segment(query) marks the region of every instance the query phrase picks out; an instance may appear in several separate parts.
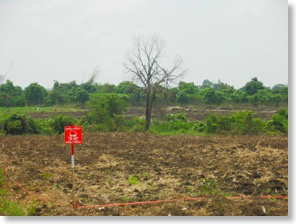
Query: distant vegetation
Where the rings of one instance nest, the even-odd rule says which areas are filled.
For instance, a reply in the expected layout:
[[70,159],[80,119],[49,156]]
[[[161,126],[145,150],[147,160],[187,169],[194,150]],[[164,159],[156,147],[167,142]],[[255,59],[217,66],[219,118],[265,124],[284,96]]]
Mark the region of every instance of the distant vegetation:
[[[71,105],[82,106],[89,102],[92,94],[116,94],[124,97],[129,106],[144,106],[145,100],[145,89],[129,81],[120,82],[117,86],[109,83],[103,84],[96,83],[91,80],[82,84],[78,84],[74,81],[67,83],[60,83],[55,81],[52,89],[47,90],[42,86],[37,83],[33,83],[23,89],[18,86],[14,86],[13,82],[8,80],[0,86],[0,107],[14,107],[37,106]],[[254,105],[252,106],[265,105],[271,105],[276,106],[288,104],[288,85],[278,84],[272,87],[265,87],[257,78],[253,78],[240,89],[235,89],[234,87],[220,81],[213,83],[208,80],[204,80],[201,86],[196,85],[192,82],[179,82],[178,86],[173,88],[169,88],[162,86],[158,87],[156,98],[156,104],[161,105],[203,105],[211,107],[218,105],[225,104]]]
[[[78,85],[75,81],[67,83],[54,82],[52,89],[48,90],[36,82],[23,89],[15,85],[9,80],[0,85],[0,118],[1,132],[8,134],[54,134],[63,132],[63,126],[73,123],[83,125],[84,129],[90,131],[126,131],[131,132],[144,131],[145,123],[144,114],[140,117],[133,117],[127,116],[126,111],[130,108],[145,108],[145,89],[129,81],[124,81],[117,85],[96,83],[92,80]],[[288,86],[279,84],[271,88],[266,86],[256,78],[253,78],[241,88],[237,89],[223,82],[213,83],[208,80],[203,81],[202,85],[196,85],[192,82],[179,82],[178,86],[171,88],[158,85],[154,103],[156,107],[179,106],[188,108],[193,107],[212,108],[235,108],[241,111],[226,116],[210,115],[202,120],[196,120],[188,119],[184,113],[166,114],[152,120],[149,132],[156,134],[234,134],[241,134],[288,133]],[[262,107],[278,109],[268,121],[255,117],[253,111],[249,109]],[[39,108],[50,108],[54,115],[49,119],[35,118],[25,115],[25,111],[31,109],[38,113]],[[68,110],[72,112],[75,108],[82,109],[89,112],[85,115],[76,119],[63,113]],[[57,106],[60,111],[53,112]]]

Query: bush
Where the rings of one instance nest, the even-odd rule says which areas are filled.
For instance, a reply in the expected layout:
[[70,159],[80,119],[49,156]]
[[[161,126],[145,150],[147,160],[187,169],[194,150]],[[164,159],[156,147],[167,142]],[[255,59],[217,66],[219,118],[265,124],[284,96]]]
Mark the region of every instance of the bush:
[[253,113],[250,111],[240,111],[228,116],[219,116],[211,115],[207,116],[206,121],[206,133],[228,134],[259,134],[264,133],[265,128],[266,124],[262,119],[256,118],[253,117]]
[[63,115],[59,115],[55,117],[54,116],[53,120],[52,120],[50,125],[56,133],[60,134],[64,132],[64,127],[66,126],[70,126],[70,125],[75,123],[75,120],[71,117]]
[[287,134],[288,132],[288,110],[286,109],[279,109],[272,117],[272,118],[267,124],[267,131],[278,133],[283,133]]
[[145,119],[144,118],[134,117],[130,119],[125,119],[124,122],[123,126],[124,130],[131,132],[143,132],[144,130],[145,123]]
[[82,120],[82,123],[89,128],[94,129],[98,131],[117,131],[121,129],[124,124],[124,120],[121,115],[126,109],[126,101],[127,99],[125,95],[109,94],[96,94],[91,96],[89,104],[88,104],[91,108],[91,112],[86,115]]
[[239,111],[230,116],[231,122],[232,120],[231,129],[233,134],[259,134],[263,133],[265,128],[266,124],[262,119],[252,117],[254,116],[252,111]]
[[197,122],[199,121],[195,122],[194,122],[193,126],[193,130],[199,133],[201,133],[205,132],[206,128],[206,125],[202,122]]
[[181,121],[182,121],[186,122],[187,120],[186,114],[184,113],[178,113],[176,114],[167,114],[166,116],[166,120],[170,122]]
[[13,135],[30,134],[36,134],[40,133],[39,127],[38,126],[36,122],[31,118],[24,115],[13,114],[9,116],[8,117],[4,122],[3,129],[5,133],[6,134]]

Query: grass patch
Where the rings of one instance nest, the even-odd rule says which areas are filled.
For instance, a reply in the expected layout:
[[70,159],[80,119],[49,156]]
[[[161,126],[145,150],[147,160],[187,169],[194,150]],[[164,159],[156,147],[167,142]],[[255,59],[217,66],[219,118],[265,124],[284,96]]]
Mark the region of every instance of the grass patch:
[[5,176],[3,171],[1,168],[0,173],[0,215],[3,216],[30,216],[35,214],[36,210],[36,204],[35,202],[31,202],[25,205],[22,205],[17,202],[11,200],[7,193],[7,191],[3,189],[4,182],[5,180]]
[[139,177],[132,175],[131,177],[130,175],[127,181],[129,183],[127,184],[134,185],[138,184],[139,180]]

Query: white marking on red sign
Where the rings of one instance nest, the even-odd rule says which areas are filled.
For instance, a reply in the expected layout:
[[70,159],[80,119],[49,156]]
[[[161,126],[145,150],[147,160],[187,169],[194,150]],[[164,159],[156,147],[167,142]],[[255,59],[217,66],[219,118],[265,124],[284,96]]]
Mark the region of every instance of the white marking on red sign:
[[64,142],[67,144],[82,144],[82,127],[80,126],[65,126],[64,129]]

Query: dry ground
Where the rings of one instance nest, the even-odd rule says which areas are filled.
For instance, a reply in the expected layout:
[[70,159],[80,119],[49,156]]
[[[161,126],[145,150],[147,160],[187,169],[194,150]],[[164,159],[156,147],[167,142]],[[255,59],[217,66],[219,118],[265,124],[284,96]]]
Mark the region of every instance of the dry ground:
[[207,196],[207,200],[197,201],[181,201],[173,203],[164,203],[149,205],[139,205],[115,207],[104,207],[73,210],[70,205],[72,184],[71,183],[70,146],[63,143],[63,135],[49,136],[9,136],[0,140],[0,167],[7,167],[8,174],[34,195],[30,195],[10,180],[6,179],[5,187],[13,199],[18,200],[21,204],[34,200],[39,204],[35,215],[47,216],[51,215],[60,216],[70,215],[89,216],[116,216],[120,215],[171,216],[259,216],[263,215],[282,216],[288,215],[288,201],[277,199],[230,199],[225,196],[238,195],[288,195],[288,141],[287,136],[210,136],[206,137],[188,136],[153,136],[148,134],[132,133],[85,133],[83,137],[83,145],[75,145],[76,195],[81,205],[96,205],[110,203],[119,203],[131,201],[142,201]]

